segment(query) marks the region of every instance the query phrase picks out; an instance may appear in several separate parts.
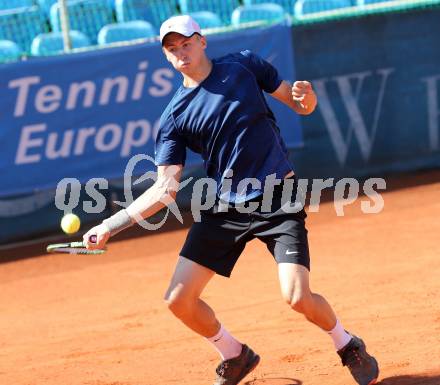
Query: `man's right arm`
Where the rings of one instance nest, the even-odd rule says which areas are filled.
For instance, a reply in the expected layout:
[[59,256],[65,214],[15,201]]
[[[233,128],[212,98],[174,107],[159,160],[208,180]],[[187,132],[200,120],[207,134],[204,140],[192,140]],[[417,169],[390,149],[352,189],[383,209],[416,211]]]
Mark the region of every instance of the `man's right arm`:
[[158,166],[158,176],[157,180],[152,187],[147,190],[127,207],[127,212],[133,219],[144,219],[150,217],[171,203],[175,201],[177,192],[179,188],[180,179],[183,167],[182,165],[166,165],[162,166]]
[[[109,218],[105,220],[101,224],[90,229],[83,237],[84,244],[91,249],[103,248],[110,237],[127,228],[136,222],[146,218],[150,217],[171,203],[175,201],[183,168],[183,165],[163,165],[158,167],[157,171],[158,175],[156,182],[125,209],[121,210]],[[96,237],[96,242],[92,243],[89,238],[92,236]]]

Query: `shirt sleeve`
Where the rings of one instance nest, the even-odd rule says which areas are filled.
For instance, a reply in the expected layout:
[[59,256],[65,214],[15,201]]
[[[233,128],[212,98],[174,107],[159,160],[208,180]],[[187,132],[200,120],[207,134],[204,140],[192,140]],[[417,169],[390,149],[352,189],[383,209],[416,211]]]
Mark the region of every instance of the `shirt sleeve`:
[[257,55],[248,50],[246,50],[241,52],[241,56],[242,55],[247,58],[247,68],[253,72],[261,89],[269,93],[273,93],[280,85],[282,81],[280,77],[276,68],[271,64]]
[[184,138],[178,131],[173,119],[172,115],[169,113],[162,116],[160,120],[158,133],[156,138],[155,149],[155,162],[156,166],[165,165],[170,165],[185,164],[186,156],[186,146]]

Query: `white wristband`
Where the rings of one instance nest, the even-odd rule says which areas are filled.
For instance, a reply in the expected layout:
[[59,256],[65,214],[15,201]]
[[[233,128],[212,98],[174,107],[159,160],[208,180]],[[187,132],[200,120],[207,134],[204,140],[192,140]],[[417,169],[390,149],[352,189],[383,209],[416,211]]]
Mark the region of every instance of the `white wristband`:
[[103,222],[108,228],[110,232],[110,235],[113,236],[129,227],[133,224],[133,220],[129,215],[125,208],[123,209],[118,212],[112,216],[107,219],[106,218]]

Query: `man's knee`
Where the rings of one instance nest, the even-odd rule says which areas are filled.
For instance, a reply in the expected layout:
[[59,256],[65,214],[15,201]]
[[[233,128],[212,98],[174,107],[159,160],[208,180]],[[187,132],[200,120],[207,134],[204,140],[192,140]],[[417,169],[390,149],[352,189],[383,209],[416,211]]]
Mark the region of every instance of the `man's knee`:
[[183,316],[191,312],[192,306],[197,299],[185,290],[184,286],[180,284],[175,287],[168,290],[166,294],[164,299],[166,304],[168,308],[172,313],[178,317]]
[[311,307],[311,301],[312,299],[310,293],[304,292],[291,292],[282,295],[286,303],[294,310],[298,312],[303,314],[307,314]]

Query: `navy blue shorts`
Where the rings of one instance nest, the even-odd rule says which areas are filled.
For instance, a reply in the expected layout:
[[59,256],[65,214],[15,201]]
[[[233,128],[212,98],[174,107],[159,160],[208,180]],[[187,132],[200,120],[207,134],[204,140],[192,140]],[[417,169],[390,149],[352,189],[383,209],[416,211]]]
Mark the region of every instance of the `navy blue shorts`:
[[[250,213],[239,212],[236,207],[229,205],[227,211],[220,211],[218,202],[211,209],[201,212],[201,221],[193,224],[188,234],[180,255],[210,269],[223,276],[229,277],[247,242],[255,238],[259,239],[265,243],[277,263],[287,262],[301,265],[310,270],[310,261],[307,232],[305,225],[306,214],[303,208],[296,212],[286,212],[282,207],[282,185],[275,187],[272,202],[272,209],[268,212],[263,212],[261,202],[263,197],[261,196],[246,203],[255,202],[260,203],[258,209]],[[294,203],[297,190],[297,179],[292,177],[295,182],[290,201]]]

